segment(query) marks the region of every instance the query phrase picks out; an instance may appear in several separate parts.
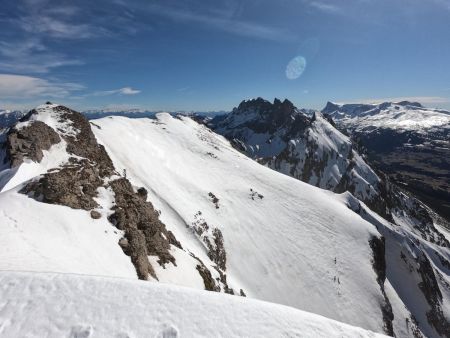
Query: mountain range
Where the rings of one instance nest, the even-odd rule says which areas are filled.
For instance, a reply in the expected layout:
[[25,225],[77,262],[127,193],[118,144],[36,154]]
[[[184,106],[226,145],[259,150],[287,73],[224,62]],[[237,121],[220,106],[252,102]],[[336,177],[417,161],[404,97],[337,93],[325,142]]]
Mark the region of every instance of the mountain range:
[[[273,335],[374,336],[366,330],[398,337],[448,337],[450,330],[450,236],[444,220],[412,193],[375,167],[354,140],[337,129],[334,114],[327,109],[313,114],[297,108],[288,100],[270,102],[260,98],[243,102],[229,114],[212,118],[203,118],[161,113],[151,118],[134,119],[121,116],[110,116],[88,121],[85,116],[67,107],[48,103],[31,111],[5,133],[0,159],[0,219],[3,235],[0,239],[0,271],[28,271],[2,274],[2,294],[15,304],[32,303],[29,307],[16,305],[24,316],[39,312],[35,325],[42,329],[46,309],[62,307],[60,292],[76,303],[82,292],[96,293],[99,307],[120,307],[119,303],[128,299],[142,315],[145,310],[144,300],[158,304],[148,316],[156,316],[159,310],[175,316],[161,318],[169,325],[160,331],[171,337],[212,330],[210,320],[217,322],[215,312],[221,311],[225,320],[218,325],[219,335],[251,335],[259,315],[273,317],[264,328]],[[67,310],[53,313],[54,329],[70,331],[88,337],[96,330],[104,330],[107,325],[102,314],[74,317]],[[175,307],[193,308],[196,297],[204,306],[199,313],[201,323],[188,310],[192,325],[187,325]],[[39,311],[33,308],[33,294],[46,299]],[[14,332],[13,317],[8,316],[2,332]],[[252,324],[244,327],[230,322],[242,315]],[[185,287],[228,294],[233,296],[195,292]],[[162,283],[132,282],[129,278]],[[255,298],[269,303],[256,302],[245,298]],[[284,317],[282,326],[276,319]]]

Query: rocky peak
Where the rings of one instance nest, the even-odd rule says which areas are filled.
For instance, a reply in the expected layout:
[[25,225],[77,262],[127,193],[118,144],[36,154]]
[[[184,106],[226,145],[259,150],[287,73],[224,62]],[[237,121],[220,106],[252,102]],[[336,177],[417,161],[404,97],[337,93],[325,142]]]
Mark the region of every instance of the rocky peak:
[[325,108],[322,109],[322,113],[327,114],[329,114],[334,112],[340,109],[340,105],[337,104],[332,102],[328,101],[325,107]]
[[283,101],[275,98],[273,103],[261,98],[242,101],[237,108],[234,108],[232,112],[222,121],[217,124],[216,128],[240,127],[244,128],[246,127],[260,133],[268,132],[272,133],[276,130],[284,126],[296,125],[297,127],[301,126],[305,126],[309,124],[309,118],[302,112],[296,108],[292,102],[286,99]]
[[146,188],[135,189],[126,177],[122,177],[115,169],[112,161],[103,146],[98,143],[89,123],[82,114],[63,106],[48,103],[31,111],[8,133],[6,145],[8,157],[11,166],[20,166],[26,158],[36,162],[41,162],[44,150],[49,150],[53,145],[63,142],[68,160],[56,168],[52,168],[42,175],[25,183],[20,192],[41,202],[66,206],[75,209],[81,209],[89,212],[92,218],[97,219],[101,217],[101,208],[96,199],[99,195],[99,189],[110,191],[114,196],[114,202],[110,207],[111,215],[107,218],[116,228],[123,231],[124,236],[118,243],[126,255],[130,256],[132,262],[140,279],[158,278],[148,258],[149,254],[159,257],[158,263],[163,266],[168,263],[176,264],[175,259],[170,252],[171,245],[182,247],[175,237],[159,219],[159,214],[147,199]]
[[401,102],[397,102],[396,104],[402,106],[410,106],[419,108],[423,108],[423,105],[422,104],[418,102],[406,101],[399,101]]

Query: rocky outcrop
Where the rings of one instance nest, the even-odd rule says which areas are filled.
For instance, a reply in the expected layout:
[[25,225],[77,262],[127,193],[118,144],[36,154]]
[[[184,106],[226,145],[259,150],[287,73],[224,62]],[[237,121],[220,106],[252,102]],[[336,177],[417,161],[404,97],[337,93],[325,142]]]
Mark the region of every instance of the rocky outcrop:
[[159,215],[151,203],[146,201],[141,194],[134,192],[133,188],[130,182],[126,178],[121,178],[111,182],[109,185],[115,195],[115,204],[112,209],[115,212],[108,218],[117,228],[124,231],[127,245],[121,245],[125,253],[130,255],[141,278],[145,279],[149,274],[156,278],[147,257],[150,255],[159,257],[158,263],[163,266],[170,262],[176,265],[175,259],[170,253],[170,245],[174,245],[181,249],[181,245],[175,238],[172,232],[168,231],[165,226],[159,219]]
[[72,157],[70,162],[62,167],[45,174],[38,181],[31,181],[20,191],[35,199],[46,203],[64,205],[76,209],[90,210],[99,206],[94,199],[97,195],[97,189],[104,185],[103,180],[99,175],[99,170],[95,165],[91,165],[88,159],[79,160]]
[[25,157],[33,161],[39,162],[43,159],[43,150],[49,150],[51,146],[60,142],[60,136],[50,127],[40,121],[36,121],[28,125],[26,125],[19,128],[12,128],[7,135],[6,148],[7,151],[5,160],[10,162],[11,167],[16,167],[23,163]]
[[198,211],[194,216],[194,222],[192,222],[192,229],[197,237],[198,237],[206,248],[208,257],[215,263],[217,264],[218,268],[225,272],[226,268],[226,252],[224,246],[224,241],[222,233],[217,227],[210,226],[204,218],[201,211]]

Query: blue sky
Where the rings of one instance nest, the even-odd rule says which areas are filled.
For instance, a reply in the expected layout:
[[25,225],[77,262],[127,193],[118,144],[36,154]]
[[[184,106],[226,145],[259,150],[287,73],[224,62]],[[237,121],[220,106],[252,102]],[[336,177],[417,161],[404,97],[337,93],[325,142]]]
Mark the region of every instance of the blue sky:
[[259,96],[269,99],[276,97],[291,99],[298,107],[322,108],[328,100],[339,102],[375,102],[408,98],[420,101],[429,106],[450,108],[450,0],[183,0],[152,1],[148,0],[80,0],[76,1],[52,0],[2,0],[0,11],[0,108],[29,108],[49,99],[81,110],[99,108],[138,108],[154,110],[229,110],[242,100]]

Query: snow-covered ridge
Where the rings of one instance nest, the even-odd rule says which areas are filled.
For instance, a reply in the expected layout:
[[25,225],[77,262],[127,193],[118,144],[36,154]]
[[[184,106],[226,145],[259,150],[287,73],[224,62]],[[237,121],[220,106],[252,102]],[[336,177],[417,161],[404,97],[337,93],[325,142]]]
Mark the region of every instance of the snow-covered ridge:
[[[147,257],[159,282],[237,294],[291,306],[378,332],[394,332],[399,337],[408,337],[412,331],[438,337],[432,325],[445,324],[440,317],[434,317],[441,322],[428,323],[427,316],[430,306],[419,286],[421,282],[430,287],[434,310],[443,309],[444,320],[447,316],[448,293],[444,286],[449,274],[443,265],[449,256],[448,249],[427,241],[414,233],[414,225],[397,227],[373,214],[349,193],[338,195],[312,186],[264,167],[235,150],[227,140],[189,118],[160,114],[155,120],[111,117],[93,121],[89,127],[95,134],[95,142],[104,146],[117,174],[122,173],[132,185],[123,199],[122,189],[127,187],[122,177],[119,189],[112,183],[119,177],[108,177],[99,187],[95,175],[81,185],[96,184],[99,219],[92,218],[88,209],[43,203],[19,192],[27,180],[0,194],[0,225],[3,235],[0,239],[0,270],[27,270],[90,274],[136,278],[136,272],[126,253],[129,248],[123,240],[122,217],[110,218],[127,201],[151,201],[159,216],[178,242],[172,241],[163,256],[154,251],[159,242],[148,242]],[[424,276],[415,269],[407,273],[409,264],[429,267]],[[72,191],[84,191],[92,195],[92,190],[69,185],[68,196]],[[381,234],[385,236],[393,255],[384,255],[385,246]],[[73,181],[78,183],[77,170],[68,172]],[[162,232],[154,239],[169,239],[168,232]],[[329,130],[327,125],[316,137],[324,137]],[[20,167],[28,167],[31,163],[23,162]],[[400,259],[402,249],[407,260]],[[434,277],[438,284],[428,284]],[[406,284],[409,291],[401,294]],[[51,150],[43,156],[53,156]],[[328,136],[335,146],[336,140]]]
[[344,324],[323,317],[280,305],[205,292],[179,287],[153,283],[75,275],[0,272],[0,335],[11,338],[28,336],[43,337],[170,337],[291,337],[381,338],[382,335]]
[[446,127],[450,129],[450,112],[439,109],[426,108],[418,103],[406,102],[399,102],[397,103],[387,102],[375,105],[363,104],[346,104],[340,105],[329,102],[322,112],[327,114],[340,123],[344,125],[352,126],[358,130],[362,130],[366,128],[382,128],[393,129],[422,131],[426,132],[431,129]]

